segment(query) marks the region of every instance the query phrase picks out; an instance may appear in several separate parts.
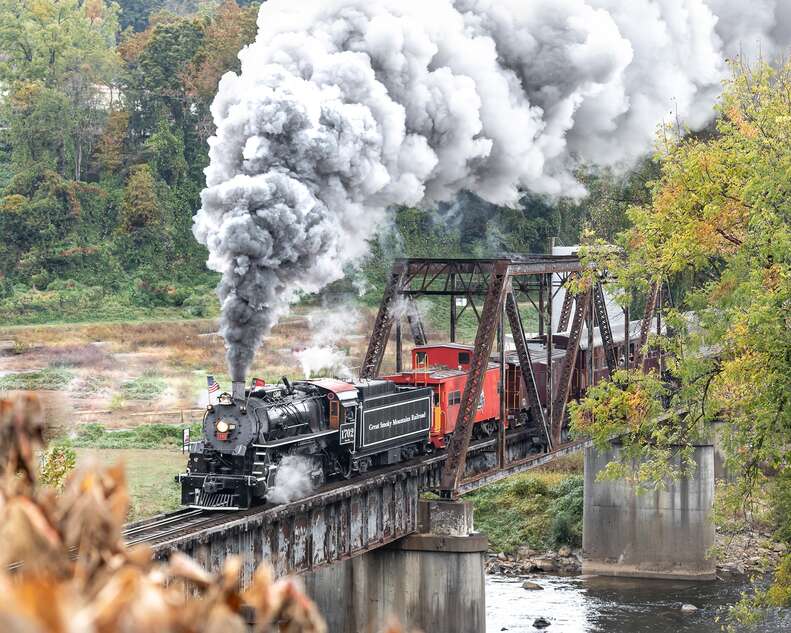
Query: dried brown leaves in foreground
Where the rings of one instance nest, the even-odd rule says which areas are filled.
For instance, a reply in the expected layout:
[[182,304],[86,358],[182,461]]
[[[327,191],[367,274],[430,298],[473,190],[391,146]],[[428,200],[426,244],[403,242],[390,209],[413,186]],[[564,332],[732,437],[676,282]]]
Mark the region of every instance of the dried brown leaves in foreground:
[[265,565],[258,569],[250,586],[242,592],[239,582],[241,567],[239,559],[229,559],[220,575],[211,575],[186,555],[174,554],[167,564],[153,563],[150,549],[144,546],[125,548],[121,531],[127,513],[128,499],[122,467],[82,469],[72,475],[60,496],[37,485],[37,454],[42,448],[43,413],[34,396],[24,396],[13,401],[0,400],[0,511],[0,632],[9,633],[241,633],[248,630],[241,612],[245,606],[255,610],[256,631],[278,630],[285,633],[325,633],[326,627],[316,608],[293,578],[275,581]]

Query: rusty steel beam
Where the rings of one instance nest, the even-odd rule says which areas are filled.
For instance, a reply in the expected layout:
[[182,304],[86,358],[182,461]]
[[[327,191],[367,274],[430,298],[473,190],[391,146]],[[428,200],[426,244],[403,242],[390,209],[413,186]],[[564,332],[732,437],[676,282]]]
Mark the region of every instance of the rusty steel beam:
[[650,330],[658,297],[660,285],[659,281],[654,281],[651,285],[645,308],[643,317],[641,322],[640,335],[637,348],[635,352],[634,367],[638,369],[644,370],[645,356],[644,349],[647,343]]
[[582,327],[589,309],[592,291],[588,290],[576,295],[574,314],[568,339],[568,343],[562,366],[559,389],[553,403],[553,415],[551,426],[553,441],[553,445],[559,446],[561,442],[562,425],[571,385],[573,370],[576,364],[577,357],[582,333]]
[[537,255],[525,257],[513,257],[506,259],[450,259],[414,258],[397,260],[405,265],[407,274],[410,278],[419,275],[440,275],[452,273],[490,273],[504,262],[508,263],[514,276],[532,275],[546,273],[563,273],[580,272],[583,268],[577,256],[563,256]]
[[393,267],[380,306],[369,342],[365,358],[361,367],[360,374],[360,379],[371,379],[378,375],[394,319],[393,312],[399,291],[403,283],[404,275],[404,269],[403,264],[397,262]]
[[554,383],[553,352],[553,331],[552,324],[553,318],[552,285],[552,274],[545,275],[550,295],[550,300],[546,302],[546,321],[548,324],[546,340],[546,374],[545,385],[546,389],[545,396],[545,400],[547,404],[547,418],[551,427],[551,421],[553,418],[553,387]]
[[483,307],[476,335],[470,370],[468,374],[460,405],[458,418],[448,450],[448,457],[443,472],[440,493],[443,498],[457,498],[457,485],[464,470],[466,455],[471,439],[476,412],[485,374],[487,369],[498,324],[501,319],[510,266],[508,260],[499,260],[490,277],[490,284]]
[[410,328],[415,345],[418,346],[426,345],[428,341],[421,316],[416,302],[411,295],[407,299],[406,317]]
[[541,404],[536,383],[532,361],[524,333],[523,325],[514,293],[510,291],[506,297],[506,312],[520,364],[521,374],[531,411],[537,421],[544,430],[551,447],[552,439]]
[[558,332],[564,332],[568,329],[574,298],[573,294],[566,288],[559,318],[558,329],[557,327]]
[[610,377],[615,372],[618,366],[618,360],[617,356],[603,289],[602,284],[599,282],[594,285],[594,308],[596,320],[599,328],[609,373]]
[[310,496],[297,502],[234,513],[216,526],[193,532],[187,530],[151,544],[157,558],[166,559],[174,549],[188,554],[207,569],[218,572],[228,556],[239,556],[242,563],[242,586],[248,586],[258,565],[266,561],[272,566],[277,576],[306,572],[365,553],[417,531],[418,527],[417,509],[420,492],[438,480],[439,466],[435,464],[419,465],[391,472]]

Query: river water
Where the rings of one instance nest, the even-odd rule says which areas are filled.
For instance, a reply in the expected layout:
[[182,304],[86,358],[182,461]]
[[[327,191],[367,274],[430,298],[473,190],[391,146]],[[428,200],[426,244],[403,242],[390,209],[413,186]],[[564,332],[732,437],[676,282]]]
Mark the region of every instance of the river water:
[[[548,633],[697,633],[720,633],[728,606],[739,600],[741,592],[750,589],[745,582],[714,582],[700,583],[595,577],[582,580],[575,577],[542,576],[529,578],[542,586],[545,590],[524,590],[521,580],[486,575],[486,615],[487,632],[535,633],[539,630],[532,625],[541,616],[550,622],[550,626],[542,630]],[[791,633],[791,609],[773,611],[768,620],[754,629],[735,629],[775,633]],[[681,613],[681,604],[694,604],[700,610],[691,614]]]

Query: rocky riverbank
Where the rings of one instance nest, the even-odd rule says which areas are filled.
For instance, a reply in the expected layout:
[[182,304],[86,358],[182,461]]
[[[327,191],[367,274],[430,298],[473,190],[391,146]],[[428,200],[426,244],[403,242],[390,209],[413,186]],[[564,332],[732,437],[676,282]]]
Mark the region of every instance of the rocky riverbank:
[[[771,540],[771,533],[758,530],[739,533],[730,533],[717,530],[715,547],[712,553],[718,558],[717,573],[721,579],[771,572],[776,568],[780,560],[788,551],[788,545]],[[537,550],[524,545],[518,548],[515,554],[490,552],[485,565],[486,573],[509,577],[520,577],[533,574],[576,575],[581,573],[583,556],[581,549],[563,546],[555,550]]]
[[582,550],[563,546],[556,550],[538,551],[522,545],[515,555],[509,555],[503,552],[490,554],[485,565],[486,573],[515,577],[536,573],[549,573],[555,575],[575,575],[581,573],[582,563]]
[[736,533],[726,532],[718,529],[716,535],[716,543],[714,551],[718,561],[717,568],[717,575],[724,580],[734,576],[761,574],[775,570],[780,560],[789,551],[788,544],[781,542],[773,541],[771,532],[758,530],[747,531]]

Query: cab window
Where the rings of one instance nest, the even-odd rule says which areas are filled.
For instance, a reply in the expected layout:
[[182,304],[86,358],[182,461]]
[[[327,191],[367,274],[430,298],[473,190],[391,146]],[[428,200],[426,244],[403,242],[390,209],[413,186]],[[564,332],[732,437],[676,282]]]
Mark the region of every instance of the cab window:
[[340,415],[339,414],[339,404],[338,400],[334,399],[329,401],[329,416],[330,426],[333,430],[339,428]]

